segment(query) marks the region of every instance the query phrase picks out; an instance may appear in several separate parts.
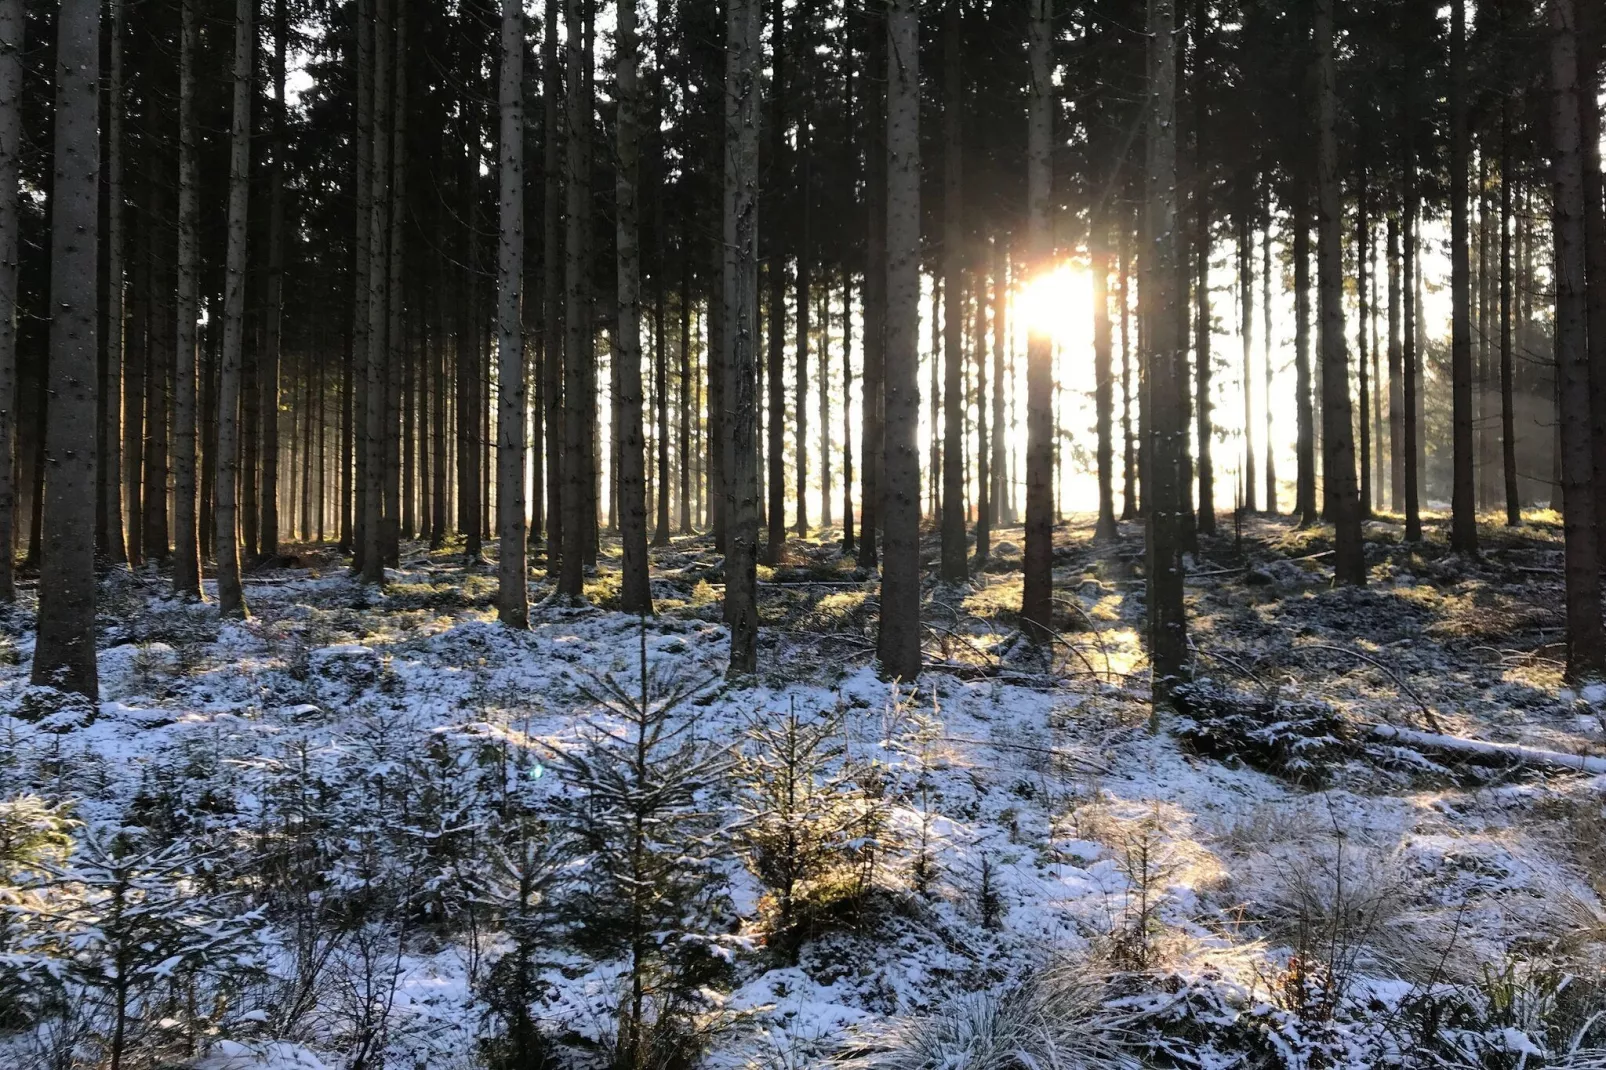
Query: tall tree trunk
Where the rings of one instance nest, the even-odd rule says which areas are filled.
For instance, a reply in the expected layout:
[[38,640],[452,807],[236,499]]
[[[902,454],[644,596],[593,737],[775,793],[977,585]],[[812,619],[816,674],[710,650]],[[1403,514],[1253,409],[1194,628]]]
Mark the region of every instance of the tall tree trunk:
[[567,86],[565,175],[567,224],[565,235],[565,323],[564,386],[565,466],[561,497],[563,545],[556,593],[573,602],[583,598],[584,563],[595,522],[592,482],[594,477],[592,437],[596,406],[593,361],[592,306],[588,274],[590,197],[591,123],[590,97],[587,88],[592,74],[586,37],[588,0],[565,0]]
[[684,229],[680,241],[681,274],[678,298],[679,323],[678,340],[678,385],[677,443],[679,532],[687,536],[693,532],[691,478],[694,465],[691,437],[691,426],[695,419],[691,397],[693,374],[691,355],[692,312],[690,250]]
[[45,456],[49,465],[42,505],[42,549],[36,638],[31,681],[99,699],[95,654],[96,582],[94,558],[96,395],[96,307],[98,239],[100,16],[98,0],[65,0],[59,5],[55,75],[55,126],[49,306],[50,325]]
[[1110,259],[1108,247],[1108,222],[1100,217],[1095,217],[1089,239],[1090,261],[1093,289],[1093,336],[1095,379],[1096,459],[1098,494],[1098,514],[1095,530],[1095,540],[1113,539],[1117,534],[1114,506],[1113,475],[1113,401],[1112,334],[1109,310],[1109,287]]
[[563,391],[564,377],[564,278],[561,221],[563,189],[563,126],[560,109],[561,73],[557,52],[558,26],[563,13],[559,0],[545,0],[542,28],[543,146],[543,308],[540,352],[544,414],[546,478],[546,559],[548,579],[555,577],[563,543],[564,462],[566,438]]
[[1419,498],[1419,467],[1417,460],[1422,426],[1418,417],[1419,372],[1420,354],[1418,345],[1416,285],[1418,272],[1416,158],[1413,150],[1408,144],[1404,164],[1404,225],[1402,237],[1404,245],[1402,288],[1403,292],[1402,413],[1404,453],[1405,539],[1409,542],[1420,542],[1422,538]]
[[356,224],[354,245],[353,322],[350,350],[343,451],[348,489],[342,506],[352,513],[343,525],[342,548],[353,553],[353,568],[360,572],[363,566],[367,497],[366,407],[357,403],[357,380],[363,382],[363,395],[368,394],[366,371],[369,350],[373,148],[374,38],[374,0],[355,0],[356,66],[356,163],[354,179]]
[[[1595,63],[1588,32],[1588,22],[1583,22],[1578,32],[1577,89],[1580,105],[1583,170],[1583,215],[1586,273],[1585,285],[1587,350],[1591,372],[1592,405],[1591,416],[1595,487],[1606,488],[1606,203],[1602,197],[1601,157],[1599,150],[1601,119],[1595,88]],[[1606,544],[1606,493],[1594,494],[1597,544]]]
[[285,126],[286,100],[285,91],[288,24],[284,0],[274,0],[273,13],[274,53],[272,71],[275,96],[270,184],[267,318],[264,350],[259,368],[262,448],[261,469],[261,509],[258,546],[249,548],[267,559],[278,554],[280,527],[278,498],[279,466],[279,404],[282,344],[285,223],[284,158],[288,148]]
[[[122,490],[124,383],[124,272],[125,232],[123,221],[123,123],[124,104],[123,45],[125,18],[125,0],[110,0],[109,78],[107,87],[106,234],[106,303],[103,309],[105,328],[101,340],[105,354],[99,402],[104,415],[99,464],[99,493],[103,518],[99,539],[108,561],[120,565],[128,560],[124,535]],[[10,543],[0,543],[8,553]]]
[[652,611],[648,562],[640,325],[640,261],[637,198],[639,135],[637,124],[637,67],[639,52],[635,0],[621,0],[618,6],[616,61],[617,136],[616,177],[616,234],[618,303],[613,358],[619,365],[619,486],[622,559],[620,610],[649,615]]
[[1386,239],[1388,323],[1388,435],[1390,458],[1390,509],[1398,514],[1403,511],[1406,452],[1404,445],[1403,414],[1403,374],[1401,328],[1400,223],[1400,211],[1397,205],[1389,208],[1386,223]]
[[1471,343],[1468,196],[1469,143],[1465,75],[1465,0],[1452,0],[1451,69],[1450,107],[1451,111],[1450,194],[1451,202],[1452,348],[1451,352],[1453,455],[1451,550],[1468,554],[1477,554],[1472,347]]
[[403,315],[406,291],[403,279],[404,229],[407,202],[406,191],[407,40],[407,0],[393,0],[395,12],[393,38],[393,90],[389,107],[391,152],[391,181],[388,197],[387,279],[385,289],[388,315],[382,373],[383,389],[383,431],[381,443],[383,462],[383,494],[382,547],[385,565],[400,565],[401,500],[402,494],[401,445],[402,372],[408,361]]
[[373,84],[374,100],[372,116],[373,149],[371,161],[368,279],[368,348],[364,363],[363,412],[365,471],[362,568],[361,576],[364,583],[377,584],[383,580],[386,543],[385,457],[388,348],[388,236],[391,132],[389,122],[392,37],[391,0],[374,0]]
[[[1053,632],[1052,587],[1053,458],[1054,443],[1052,339],[1040,323],[1029,326],[1027,381],[1026,509],[1022,616],[1028,635],[1036,641],[1046,640]],[[1050,67],[1052,0],[1029,0],[1029,51],[1031,78],[1028,100],[1027,223],[1030,274],[1036,278],[1052,270],[1053,242],[1050,213],[1052,192],[1053,86]]]
[[853,274],[843,267],[842,278],[842,553],[854,553],[853,512]]
[[[1138,443],[1133,422],[1134,372],[1138,360],[1131,328],[1130,290],[1132,272],[1129,222],[1123,210],[1119,242],[1119,273],[1120,331],[1122,358],[1121,371],[1123,462],[1122,520],[1136,519],[1140,513],[1137,495],[1138,459]],[[994,342],[998,348],[997,369],[1002,374],[1002,338]],[[1001,417],[1002,397],[995,397],[995,412]],[[995,436],[1002,442],[1002,421],[995,428]],[[995,283],[995,308],[999,301]],[[995,452],[996,459],[1002,451],[1001,444]]]
[[1556,275],[1556,352],[1560,375],[1566,600],[1568,629],[1567,676],[1571,681],[1599,676],[1606,667],[1606,638],[1603,634],[1598,579],[1593,449],[1590,434],[1589,356],[1586,339],[1584,220],[1585,189],[1578,77],[1578,22],[1573,0],[1548,0],[1551,32],[1552,156],[1554,183],[1553,225]]
[[[992,477],[990,452],[989,413],[990,400],[988,374],[988,363],[991,356],[988,343],[988,314],[991,307],[986,248],[984,243],[976,251],[972,272],[974,309],[972,346],[974,350],[976,392],[975,399],[977,418],[975,443],[977,507],[976,540],[976,557],[978,567],[986,563],[990,555],[993,518]],[[992,383],[992,393],[998,393],[1001,384]]]
[[878,568],[878,535],[884,527],[884,469],[885,359],[888,269],[886,111],[885,89],[888,58],[884,11],[880,5],[870,5],[866,15],[868,75],[865,84],[866,229],[864,286],[863,295],[864,349],[862,376],[861,508],[858,564],[870,570]]
[[918,445],[919,397],[918,371],[920,215],[919,69],[918,9],[915,0],[890,0],[886,6],[886,176],[886,281],[883,360],[885,420],[882,469],[885,478],[883,562],[878,651],[883,671],[892,678],[913,682],[921,670],[919,521],[921,480]]
[[1183,405],[1187,355],[1179,312],[1181,275],[1176,260],[1176,84],[1174,0],[1151,0],[1149,5],[1150,85],[1148,116],[1148,235],[1154,251],[1147,275],[1149,306],[1144,316],[1150,363],[1145,425],[1149,457],[1144,489],[1148,528],[1146,536],[1146,582],[1153,698],[1156,704],[1168,704],[1172,690],[1187,674],[1187,645],[1182,556],[1185,534],[1187,490],[1184,473],[1184,444],[1187,434]]
[[671,498],[668,401],[668,382],[665,286],[664,274],[667,260],[663,229],[660,223],[653,276],[654,292],[654,396],[656,422],[656,442],[655,529],[652,541],[653,546],[668,546],[670,542],[670,502]]
[[198,370],[197,321],[198,204],[197,143],[198,132],[195,111],[195,69],[197,42],[196,0],[182,0],[181,9],[177,301],[173,452],[175,553],[173,568],[173,591],[178,598],[202,599],[199,538],[196,510],[197,423],[196,418]]
[[0,604],[16,600],[14,573],[17,507],[16,478],[17,417],[20,399],[17,354],[17,250],[19,242],[19,169],[21,149],[22,52],[25,26],[22,0],[0,0]]
[[[125,539],[129,563],[136,565],[143,562],[143,455],[146,383],[148,359],[148,304],[143,283],[149,262],[145,249],[149,225],[140,225],[140,212],[134,212],[131,223],[125,299],[128,325],[125,337],[123,419],[123,495]],[[4,279],[5,263],[14,262],[14,254],[0,250],[0,290],[13,294],[14,279],[10,284]],[[11,184],[5,183],[2,189],[9,190]]]
[[1360,512],[1363,519],[1372,515],[1373,506],[1372,455],[1374,447],[1369,419],[1372,385],[1369,379],[1369,332],[1372,310],[1368,300],[1368,286],[1371,251],[1370,246],[1371,224],[1370,220],[1366,169],[1363,164],[1358,177],[1357,214],[1355,243],[1357,268],[1356,281],[1358,307],[1357,358],[1359,419],[1355,422],[1359,428],[1359,442]]
[[[1521,524],[1521,503],[1518,485],[1516,451],[1513,342],[1512,187],[1515,175],[1511,144],[1511,133],[1514,89],[1508,82],[1501,92],[1501,108],[1499,178],[1500,185],[1499,222],[1500,233],[1499,250],[1500,387],[1501,393],[1501,437],[1505,503],[1508,527]],[[1502,0],[1500,13],[1503,29],[1509,10],[1508,5]]]
[[1317,168],[1319,219],[1319,294],[1321,316],[1324,482],[1335,528],[1335,578],[1339,584],[1365,585],[1366,571],[1361,526],[1361,504],[1357,484],[1353,413],[1350,399],[1343,302],[1342,202],[1338,170],[1336,62],[1334,56],[1333,0],[1316,0],[1313,22],[1316,54],[1318,139]]
[[943,371],[941,539],[941,578],[948,583],[964,583],[968,578],[964,493],[964,412],[966,407],[963,388],[965,295],[964,275],[964,226],[961,111],[964,94],[961,43],[962,26],[960,0],[947,0],[942,31],[944,96],[943,107],[944,216],[943,263],[944,320],[943,325]]
[[1271,294],[1272,257],[1271,244],[1270,182],[1262,194],[1261,220],[1262,228],[1262,271],[1261,275],[1263,332],[1262,346],[1265,405],[1265,487],[1266,513],[1275,515],[1278,511],[1278,485],[1275,461],[1273,392],[1274,368],[1272,355],[1273,317]]
[[167,484],[170,460],[170,408],[175,318],[172,295],[175,288],[168,229],[153,222],[169,218],[168,181],[163,154],[157,151],[153,163],[160,176],[151,182],[150,209],[153,231],[147,244],[146,299],[149,310],[147,357],[143,504],[144,508],[142,542],[146,557],[164,565],[169,559],[168,498]]
[[1297,439],[1296,452],[1296,512],[1301,526],[1314,525],[1318,520],[1314,426],[1311,392],[1310,341],[1310,304],[1309,191],[1303,177],[1302,165],[1295,164],[1301,174],[1297,177],[1293,218],[1293,252],[1295,283],[1295,346]]
[[723,424],[727,537],[725,611],[731,634],[728,676],[739,677],[756,672],[758,619],[756,591],[758,524],[756,434],[755,424],[758,327],[758,248],[757,209],[760,37],[762,17],[759,0],[730,0],[727,6],[727,32],[725,98],[723,315],[725,319],[724,393],[730,409]]
[[223,348],[218,387],[218,454],[215,517],[219,607],[222,616],[244,618],[248,612],[241,585],[238,517],[240,454],[240,397],[246,276],[250,122],[254,0],[236,0],[234,57]]
[[[809,527],[809,516],[807,507],[808,461],[808,389],[811,321],[809,296],[811,285],[809,214],[810,155],[807,130],[808,118],[806,110],[799,120],[800,163],[799,213],[800,225],[796,282],[796,323],[797,337],[795,375],[795,439],[797,502],[796,529],[800,537],[806,537]],[[822,468],[828,463],[822,456]]]
[[1252,349],[1254,293],[1252,217],[1254,194],[1251,186],[1243,195],[1237,223],[1241,350],[1242,354],[1243,444],[1242,507],[1248,513],[1256,512],[1258,496],[1254,431]]
[[[524,276],[524,0],[503,0],[501,19],[499,169],[498,320],[497,522],[499,538],[499,570],[498,617],[503,626],[519,629],[528,628],[528,586],[526,560],[525,431],[526,385],[522,296]],[[621,43],[633,45],[634,27],[627,23],[633,3],[621,4]],[[632,61],[621,55],[621,81],[625,64]],[[621,220],[626,211],[621,199]]]

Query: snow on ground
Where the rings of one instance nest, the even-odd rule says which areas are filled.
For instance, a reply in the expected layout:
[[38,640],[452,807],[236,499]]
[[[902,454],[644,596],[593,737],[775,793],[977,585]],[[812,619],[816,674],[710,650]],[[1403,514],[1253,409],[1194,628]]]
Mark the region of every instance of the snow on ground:
[[[326,560],[251,576],[251,620],[219,625],[214,610],[170,601],[155,575],[107,581],[99,717],[65,734],[19,716],[0,716],[0,800],[29,794],[68,804],[78,831],[139,825],[204,839],[225,855],[317,851],[332,885],[353,896],[390,878],[408,881],[424,913],[403,923],[371,923],[317,1001],[296,1007],[292,983],[306,951],[268,912],[264,972],[191,1048],[192,1064],[210,1070],[303,1070],[350,1065],[357,1051],[395,1066],[470,1067],[494,1022],[486,995],[508,935],[471,925],[484,860],[452,854],[510,796],[535,804],[569,788],[549,766],[605,713],[593,696],[603,675],[636,689],[642,648],[653,674],[708,681],[686,712],[701,740],[729,746],[755,717],[839,712],[847,757],[884,769],[899,845],[884,873],[897,905],[864,922],[819,930],[792,963],[762,947],[761,888],[730,851],[725,861],[731,925],[717,941],[730,960],[709,1065],[810,1065],[898,1020],[941,1012],[962,995],[1008,989],[1055,961],[1115,963],[1179,1008],[1207,987],[1265,1034],[1274,1063],[1313,1066],[1301,1045],[1370,1060],[1400,1047],[1347,1011],[1311,1009],[1340,973],[1350,1002],[1399,1009],[1409,994],[1585,960],[1606,933],[1599,796],[1582,778],[1414,767],[1351,754],[1314,785],[1189,753],[1147,711],[1132,552],[1096,553],[1075,528],[1055,566],[1078,616],[1050,664],[1022,653],[1003,612],[1017,573],[983,573],[970,591],[934,593],[928,656],[952,667],[899,692],[876,676],[867,651],[862,588],[768,588],[762,680],[741,688],[721,682],[727,644],[700,546],[681,542],[658,559],[660,616],[646,623],[611,611],[536,606],[528,634],[501,629],[487,601],[495,579],[416,549],[375,593]],[[1602,694],[1560,689],[1546,541],[1492,553],[1484,566],[1377,551],[1367,591],[1330,591],[1321,580],[1320,544],[1260,522],[1246,573],[1228,539],[1192,561],[1193,634],[1203,670],[1230,688],[1328,699],[1350,718],[1599,754]],[[621,964],[550,948],[534,1015],[545,1030],[579,1044],[608,1041]],[[14,663],[0,670],[0,709],[18,713],[31,642],[26,601],[8,619]],[[433,827],[407,829],[417,853],[388,858],[385,823],[406,825],[401,800],[431,800]],[[1188,1040],[1198,1065],[1236,1065],[1213,1025]],[[13,1033],[0,1047],[26,1066],[39,1037]],[[910,866],[923,853],[932,865],[925,891],[915,890]],[[342,808],[376,806],[368,824]],[[1504,1032],[1483,1047],[1519,1048]],[[350,842],[316,843],[322,828]]]

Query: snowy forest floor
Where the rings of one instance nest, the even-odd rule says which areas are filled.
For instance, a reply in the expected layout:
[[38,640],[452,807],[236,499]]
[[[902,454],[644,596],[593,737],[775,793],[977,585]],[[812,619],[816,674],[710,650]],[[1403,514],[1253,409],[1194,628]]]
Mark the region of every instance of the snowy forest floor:
[[0,1066],[96,1066],[120,1045],[123,1065],[228,1068],[540,1066],[511,1056],[508,963],[520,947],[536,959],[526,1003],[555,1066],[605,1064],[614,1056],[624,956],[560,938],[561,918],[527,924],[529,847],[579,784],[562,761],[619,724],[604,680],[636,695],[645,650],[652,704],[677,680],[696,689],[671,715],[707,749],[755,745],[754,726],[795,713],[832,737],[810,781],[879,813],[874,829],[836,842],[794,940],[767,940],[776,908],[737,826],[755,813],[754,788],[733,772],[698,799],[718,812],[709,849],[682,864],[698,873],[694,918],[720,967],[691,986],[686,1017],[706,1065],[796,1068],[842,1060],[910,1067],[1011,1067],[1048,1052],[1065,1066],[1593,1066],[1605,1064],[1606,778],[1498,754],[1405,746],[1368,734],[1373,725],[1606,758],[1606,690],[1563,688],[1560,522],[1536,513],[1518,530],[1485,523],[1479,560],[1449,555],[1436,517],[1422,547],[1406,547],[1392,518],[1367,523],[1368,588],[1332,588],[1326,530],[1258,516],[1205,540],[1189,561],[1189,625],[1201,682],[1184,692],[1184,715],[1151,716],[1142,643],[1142,525],[1124,523],[1119,543],[1096,547],[1084,515],[1056,529],[1055,576],[1062,631],[1046,649],[1020,637],[1020,529],[996,532],[993,560],[964,588],[927,584],[927,675],[898,694],[873,671],[874,586],[828,536],[790,543],[787,565],[761,572],[761,679],[749,688],[725,684],[718,558],[703,537],[652,551],[656,618],[643,622],[608,609],[618,573],[608,545],[584,610],[536,604],[528,634],[495,623],[495,570],[410,543],[382,590],[363,589],[332,554],[305,547],[246,577],[250,621],[221,623],[214,608],[174,602],[156,572],[114,575],[102,583],[99,709],[30,687],[32,591],[0,623]]

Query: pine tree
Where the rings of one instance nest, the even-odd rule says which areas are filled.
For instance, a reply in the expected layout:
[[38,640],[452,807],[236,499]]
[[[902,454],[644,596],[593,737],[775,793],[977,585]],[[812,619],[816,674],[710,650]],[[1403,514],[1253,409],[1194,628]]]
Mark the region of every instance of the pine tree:
[[762,16],[759,0],[730,0],[727,11],[726,72],[724,103],[724,253],[722,306],[723,396],[730,409],[720,424],[726,542],[725,617],[731,632],[728,674],[737,677],[757,671],[757,588],[758,490],[755,423],[758,329],[758,231],[757,227],[759,43]]
[[648,560],[643,412],[638,191],[640,150],[638,68],[640,49],[634,0],[623,0],[619,3],[615,71],[617,99],[616,124],[615,196],[618,307],[613,358],[618,365],[619,462],[617,472],[622,553],[620,607],[624,612],[650,614],[652,610]]
[[178,236],[176,351],[173,444],[175,551],[173,566],[173,590],[178,597],[199,600],[202,596],[199,533],[197,522],[197,386],[198,382],[197,303],[198,220],[197,125],[195,110],[195,71],[197,40],[196,0],[182,0],[180,62]]
[[17,249],[19,238],[19,171],[22,129],[21,105],[24,20],[22,0],[0,0],[0,604],[14,601],[16,595],[13,571],[16,537],[17,496],[14,471],[19,389],[17,370]]
[[1578,48],[1579,26],[1574,0],[1548,0],[1550,30],[1550,81],[1553,97],[1551,125],[1554,196],[1553,205],[1556,277],[1556,353],[1560,382],[1567,636],[1567,677],[1574,680],[1598,677],[1606,668],[1606,638],[1603,634],[1598,583],[1598,550],[1595,537],[1595,496],[1588,388],[1590,370],[1586,337],[1583,150],[1581,144]]
[[[1023,600],[1021,613],[1029,635],[1040,641],[1052,633],[1053,440],[1054,436],[1052,362],[1052,340],[1040,324],[1032,324],[1028,338],[1027,396],[1026,503]],[[1026,227],[1029,246],[1029,269],[1033,275],[1052,271],[1053,240],[1048,206],[1052,193],[1053,84],[1049,65],[1053,19],[1052,0],[1030,0],[1029,56],[1032,74],[1028,108],[1027,195]]]
[[917,0],[889,0],[886,9],[886,279],[883,364],[884,414],[882,475],[885,479],[878,651],[883,672],[893,678],[912,682],[921,670],[919,521],[921,480],[917,435],[919,416],[918,376],[920,192],[919,99],[919,33]]
[[528,628],[528,585],[526,561],[525,438],[526,379],[523,316],[524,247],[524,13],[522,0],[503,0],[501,38],[499,170],[500,186],[500,226],[498,250],[498,380],[499,384],[498,441],[499,619],[506,627]]
[[225,617],[245,617],[248,612],[241,585],[238,513],[239,501],[241,384],[245,302],[249,176],[250,115],[254,0],[236,0],[227,241],[227,262],[223,350],[218,382],[218,453],[215,519],[219,609]]
[[96,263],[98,240],[100,13],[97,0],[63,0],[58,11],[55,74],[55,142],[52,205],[48,403],[44,449],[48,467],[41,513],[43,537],[36,639],[31,675],[33,683],[99,698],[95,648],[96,588],[94,563],[96,391]]
[[963,329],[966,301],[964,275],[963,135],[961,113],[964,89],[961,44],[961,0],[946,0],[942,33],[943,49],[943,169],[944,173],[943,300],[943,366],[941,546],[941,578],[948,583],[962,583],[968,580],[967,550],[965,526],[964,463]]

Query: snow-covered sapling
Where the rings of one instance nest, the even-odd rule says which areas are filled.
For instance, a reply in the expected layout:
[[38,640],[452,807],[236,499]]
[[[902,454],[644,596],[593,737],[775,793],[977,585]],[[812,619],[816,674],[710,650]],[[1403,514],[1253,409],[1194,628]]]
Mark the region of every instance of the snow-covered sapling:
[[784,718],[761,712],[748,727],[737,765],[745,817],[739,839],[747,866],[771,893],[770,941],[795,961],[803,923],[811,905],[821,905],[853,887],[850,865],[865,802],[846,757],[841,714],[833,712],[816,717],[800,716],[794,702]]
[[568,861],[562,908],[577,944],[590,951],[624,957],[626,991],[621,994],[614,1060],[618,1067],[644,1067],[675,1062],[695,1042],[690,1024],[700,988],[723,972],[723,960],[709,938],[724,881],[718,861],[730,842],[718,796],[728,788],[729,753],[695,736],[693,721],[677,711],[700,687],[649,675],[643,658],[639,692],[633,694],[611,677],[602,677],[590,695],[603,711],[587,723],[579,747],[555,751],[554,764],[564,790],[553,798],[554,834]]

